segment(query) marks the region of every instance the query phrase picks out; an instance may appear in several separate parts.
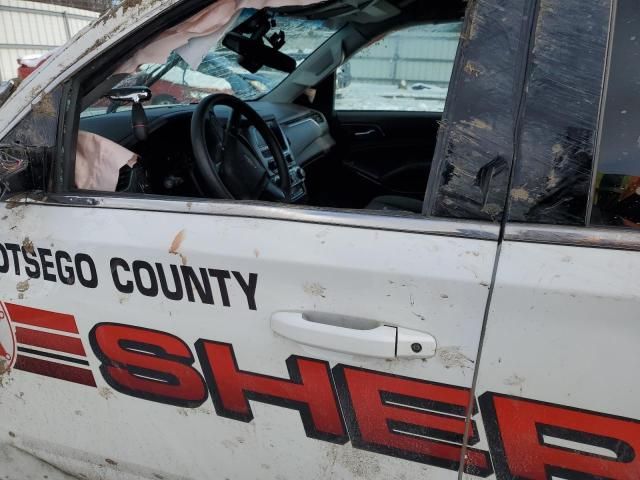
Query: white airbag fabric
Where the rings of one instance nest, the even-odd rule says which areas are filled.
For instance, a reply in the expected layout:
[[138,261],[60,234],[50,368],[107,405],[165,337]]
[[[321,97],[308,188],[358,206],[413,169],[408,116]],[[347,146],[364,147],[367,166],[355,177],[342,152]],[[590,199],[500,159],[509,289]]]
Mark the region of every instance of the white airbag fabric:
[[118,182],[120,169],[126,165],[133,167],[138,159],[138,155],[110,140],[92,133],[81,131],[78,134],[75,171],[75,181],[77,189],[115,192]]

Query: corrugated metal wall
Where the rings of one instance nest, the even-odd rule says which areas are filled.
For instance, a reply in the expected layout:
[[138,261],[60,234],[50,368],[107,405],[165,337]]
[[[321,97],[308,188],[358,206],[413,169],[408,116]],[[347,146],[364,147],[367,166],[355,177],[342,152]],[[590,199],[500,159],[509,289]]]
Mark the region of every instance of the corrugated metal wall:
[[0,0],[0,80],[10,79],[16,76],[18,57],[29,54],[43,53],[64,43],[99,15],[98,13],[79,9],[20,0]]
[[449,82],[460,37],[460,32],[452,32],[432,31],[428,26],[411,28],[393,34],[363,50],[350,61],[352,80],[363,82],[388,83],[396,83],[402,80],[409,82],[424,82],[446,86]]

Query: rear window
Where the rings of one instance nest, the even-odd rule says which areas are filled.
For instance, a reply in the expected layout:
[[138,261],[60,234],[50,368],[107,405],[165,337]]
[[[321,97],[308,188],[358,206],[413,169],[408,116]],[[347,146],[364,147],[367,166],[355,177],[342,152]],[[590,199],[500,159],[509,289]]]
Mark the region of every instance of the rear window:
[[593,200],[591,223],[596,225],[640,227],[640,11],[637,0],[619,0],[616,15],[606,95],[602,117],[602,126]]

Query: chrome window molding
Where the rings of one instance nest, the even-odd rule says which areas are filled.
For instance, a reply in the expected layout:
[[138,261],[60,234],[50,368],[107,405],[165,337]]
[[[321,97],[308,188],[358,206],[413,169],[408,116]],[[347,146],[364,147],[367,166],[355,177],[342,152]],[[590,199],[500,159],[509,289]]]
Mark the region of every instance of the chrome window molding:
[[609,19],[609,34],[607,42],[606,55],[606,59],[601,91],[602,92],[598,111],[598,126],[595,137],[594,161],[592,167],[592,174],[591,183],[587,205],[586,218],[587,224],[591,224],[596,191],[597,175],[599,169],[602,147],[601,136],[604,128],[605,116],[604,114],[607,102],[607,93],[609,89],[610,74],[612,58],[613,40],[614,40],[618,6],[618,0],[612,0],[611,5]]
[[582,247],[640,251],[640,231],[631,229],[613,228],[571,227],[565,226],[522,224],[508,224],[505,230],[504,241],[536,243]]
[[144,211],[217,216],[265,219],[398,232],[425,234],[490,241],[499,240],[500,225],[475,221],[451,220],[393,213],[380,213],[358,210],[337,210],[311,207],[291,206],[281,206],[264,202],[247,202],[193,199],[169,199],[160,196],[130,197],[103,195],[94,195],[34,194],[19,195],[5,200],[7,207],[23,205],[33,205]]

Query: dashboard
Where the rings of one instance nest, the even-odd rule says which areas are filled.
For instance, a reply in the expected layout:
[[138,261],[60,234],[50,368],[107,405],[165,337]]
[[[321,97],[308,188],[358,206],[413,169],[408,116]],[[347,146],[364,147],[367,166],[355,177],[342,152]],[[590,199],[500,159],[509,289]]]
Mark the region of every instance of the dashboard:
[[[190,134],[190,122],[197,105],[168,105],[144,107],[148,121],[149,138],[141,143],[133,135],[130,110],[123,110],[111,113],[85,116],[80,119],[80,130],[90,132],[111,140],[141,155],[147,170],[162,170],[162,173],[150,171],[151,176],[161,176],[150,193],[177,194],[192,194],[197,193],[173,188],[173,184],[184,184],[188,176],[185,171],[192,162]],[[292,201],[301,202],[306,195],[304,167],[313,161],[326,155],[336,144],[330,134],[328,122],[322,113],[315,110],[295,105],[257,101],[249,103],[267,123],[281,146],[286,158],[292,183]],[[265,141],[253,127],[248,127],[242,132],[275,181],[279,181],[277,167]],[[222,123],[227,120],[229,110],[216,108],[216,116]],[[158,191],[164,189],[173,191]]]
[[[275,120],[268,120],[267,124],[277,140],[279,145],[283,152],[288,167],[291,184],[291,201],[295,203],[305,198],[307,193],[305,183],[306,175],[303,168],[295,159],[289,139],[278,122]],[[247,134],[250,143],[257,155],[269,172],[272,182],[276,184],[280,183],[280,177],[277,164],[266,142],[255,127],[249,127]]]

